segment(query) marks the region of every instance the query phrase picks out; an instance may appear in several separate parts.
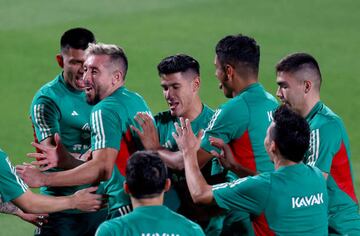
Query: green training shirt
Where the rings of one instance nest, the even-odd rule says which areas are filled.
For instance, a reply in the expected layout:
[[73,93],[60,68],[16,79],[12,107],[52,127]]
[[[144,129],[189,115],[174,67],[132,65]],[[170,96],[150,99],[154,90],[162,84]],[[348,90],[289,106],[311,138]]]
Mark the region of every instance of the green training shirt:
[[310,146],[309,150],[305,157],[305,163],[311,166],[316,166],[322,171],[328,174],[327,182],[329,198],[329,233],[333,233],[353,235],[360,235],[360,219],[357,199],[354,188],[354,180],[350,158],[350,148],[348,136],[341,118],[337,115],[321,102],[318,102],[309,113],[306,118],[310,126],[311,131]]
[[213,186],[214,199],[219,206],[227,210],[236,209],[247,212],[258,217],[262,217],[267,224],[262,225],[256,224],[253,225],[255,231],[260,235],[327,235],[327,208],[328,200],[325,180],[320,170],[302,163],[279,168],[277,171],[264,173],[256,176],[239,179],[229,183],[225,183]]
[[209,152],[217,149],[210,144],[209,137],[211,136],[221,138],[224,142],[229,144],[233,152],[236,161],[243,166],[254,171],[260,172],[273,171],[273,166],[264,147],[264,141],[267,129],[272,120],[272,114],[277,106],[277,102],[275,98],[264,90],[264,89],[259,83],[255,83],[245,89],[235,97],[231,99],[216,110],[214,115],[207,128],[201,142],[201,148]]
[[20,177],[17,176],[15,169],[10,162],[8,157],[5,152],[3,152],[0,148],[0,198],[2,202],[8,202],[13,200],[19,197],[26,192],[28,188],[26,184],[22,181]]
[[96,233],[96,236],[108,236],[112,235],[133,236],[153,236],[157,235],[162,236],[199,236],[205,235],[199,225],[176,213],[164,206],[142,206],[136,208],[130,213],[124,216],[115,218],[105,222],[100,225]]
[[[59,133],[63,144],[69,152],[82,154],[88,150],[90,146],[90,129],[89,122],[91,109],[92,107],[86,102],[85,93],[74,89],[72,87],[65,83],[62,73],[53,80],[41,87],[34,97],[30,109],[30,113],[35,133],[36,138],[39,142],[57,133]],[[48,195],[59,196],[70,195],[79,190],[90,185],[81,185],[83,186],[63,187],[41,187],[41,193]],[[61,171],[62,169],[58,168],[54,168],[49,171]]]
[[141,142],[137,136],[136,133],[131,130],[130,125],[139,126],[134,119],[135,115],[139,112],[144,112],[151,113],[145,101],[139,94],[129,91],[125,87],[121,87],[95,105],[92,110],[90,119],[91,123],[91,145],[92,151],[108,148],[112,148],[119,151],[111,178],[107,181],[104,182],[105,192],[110,196],[109,201],[109,207],[111,211],[130,204],[129,196],[124,192],[123,187],[126,165],[128,159],[132,153],[143,149]]

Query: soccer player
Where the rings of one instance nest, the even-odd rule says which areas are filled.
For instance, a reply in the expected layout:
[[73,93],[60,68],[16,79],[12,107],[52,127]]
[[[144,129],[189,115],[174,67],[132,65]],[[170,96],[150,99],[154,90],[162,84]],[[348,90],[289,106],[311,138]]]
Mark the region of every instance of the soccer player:
[[[205,163],[212,158],[212,152],[217,150],[212,144],[212,138],[220,138],[231,147],[238,168],[233,170],[237,175],[241,177],[269,171],[273,171],[273,165],[270,160],[263,145],[263,141],[265,137],[267,129],[271,122],[273,110],[277,107],[277,102],[275,98],[267,92],[258,81],[258,77],[260,54],[260,48],[256,41],[250,37],[242,35],[229,35],[220,40],[216,46],[215,67],[215,74],[220,83],[220,88],[229,100],[217,109],[202,138],[201,147],[198,152],[198,160],[201,168]],[[223,223],[225,228],[233,227],[233,225],[239,225],[237,230],[248,235],[257,234],[264,233],[262,225],[266,224],[262,217],[255,217],[250,224],[250,219],[248,214],[240,211],[231,211]]]
[[184,217],[172,211],[163,204],[164,193],[170,188],[171,183],[168,177],[166,166],[156,152],[141,151],[133,154],[128,161],[126,169],[126,181],[124,184],[125,191],[130,195],[132,204],[134,208],[133,212],[121,217],[116,218],[102,223],[96,232],[96,236],[121,235],[125,236],[142,235],[179,235],[190,236],[205,235],[199,225],[195,224]]
[[[177,132],[174,137],[180,149],[183,153],[187,183],[194,202],[206,204],[216,204],[225,209],[239,209],[258,216],[263,214],[268,224],[265,235],[327,235],[327,208],[328,200],[326,186],[326,181],[321,172],[318,168],[306,165],[302,162],[303,157],[309,146],[310,133],[309,126],[304,118],[282,105],[273,115],[273,121],[267,130],[264,146],[275,166],[275,172],[260,173],[258,176],[241,178],[232,182],[211,186],[207,184],[200,171],[197,159],[197,150],[199,149],[201,136],[196,137],[193,133],[188,120],[181,120],[181,126],[175,124]],[[225,155],[232,155],[231,150]]]
[[[136,125],[134,118],[138,112],[146,112],[151,113],[143,98],[139,95],[126,89],[124,85],[128,66],[128,61],[123,49],[115,45],[103,44],[90,44],[86,51],[86,59],[84,63],[84,72],[85,92],[88,103],[95,104],[91,112],[91,141],[92,159],[72,169],[60,172],[43,174],[38,169],[26,167],[22,167],[18,170],[22,178],[33,187],[44,186],[70,186],[84,184],[97,183],[100,181],[107,181],[104,184],[104,190],[109,196],[110,218],[128,213],[131,209],[129,197],[123,191],[122,184],[124,179],[126,163],[129,156],[136,151],[142,149],[142,145],[136,134],[131,131],[130,125]],[[50,148],[41,144],[35,146],[41,149],[50,160],[59,159],[56,148]]]
[[[100,209],[102,196],[97,194],[91,194],[97,190],[97,187],[92,187],[78,191],[73,195],[58,197],[46,196],[32,193],[28,188],[28,187],[16,174],[15,169],[12,165],[7,155],[0,148],[0,200],[3,202],[11,202],[25,212],[38,213],[56,212],[68,209],[76,209],[84,211],[95,211]],[[39,221],[40,226],[43,222]]]
[[[37,141],[46,145],[55,145],[55,134],[59,133],[64,147],[73,155],[59,163],[58,168],[54,168],[50,165],[42,169],[50,172],[54,172],[74,167],[68,165],[69,161],[67,159],[71,158],[80,164],[84,161],[72,158],[72,156],[78,158],[88,150],[90,146],[90,132],[89,119],[92,106],[87,104],[84,91],[83,75],[84,51],[88,46],[89,43],[95,42],[95,38],[92,32],[84,28],[73,28],[68,30],[61,36],[60,43],[60,52],[56,57],[57,63],[63,69],[54,79],[40,88],[36,93],[31,104],[30,110],[31,118],[34,129],[34,135]],[[106,210],[101,211],[94,213],[83,213],[72,210],[50,214],[47,224],[40,228],[36,229],[36,235],[83,235],[87,234],[92,235],[100,223],[106,219]],[[42,194],[54,196],[67,196],[89,185],[84,186],[54,187],[43,187],[40,189]]]
[[[165,58],[158,64],[157,68],[164,97],[170,109],[154,116],[156,127],[154,125],[153,118],[146,114],[138,114],[136,119],[141,126],[142,130],[132,127],[141,139],[146,150],[156,150],[162,159],[170,169],[171,180],[174,187],[165,193],[165,205],[172,209],[189,218],[195,220],[202,225],[207,224],[209,219],[209,212],[211,209],[193,205],[186,183],[185,176],[183,172],[183,161],[177,161],[177,156],[181,155],[172,134],[175,130],[174,123],[179,122],[179,116],[190,120],[193,129],[196,134],[201,129],[206,128],[214,112],[206,105],[202,103],[199,94],[201,81],[200,78],[200,66],[197,60],[188,55],[182,54],[176,54]],[[211,162],[205,167],[202,171],[208,181],[211,174]],[[179,207],[180,201],[182,206]]]
[[278,89],[276,94],[283,103],[306,119],[310,126],[311,131],[310,140],[310,147],[305,156],[304,162],[309,165],[318,167],[327,179],[327,186],[329,197],[329,234],[352,235],[360,235],[360,218],[359,214],[358,201],[355,194],[353,175],[351,165],[349,140],[343,123],[340,117],[320,101],[320,90],[322,79],[319,66],[315,58],[308,54],[304,53],[293,53],[280,60],[276,67]]

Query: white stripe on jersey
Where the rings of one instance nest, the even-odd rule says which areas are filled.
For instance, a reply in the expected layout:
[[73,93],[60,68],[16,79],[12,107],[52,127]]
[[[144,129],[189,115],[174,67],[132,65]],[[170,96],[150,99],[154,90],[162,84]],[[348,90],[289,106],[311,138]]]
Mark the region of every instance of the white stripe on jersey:
[[102,119],[101,110],[99,110],[92,113],[92,121],[93,131],[96,135],[95,136],[95,144],[94,146],[95,150],[105,148],[105,136]]
[[316,161],[318,160],[319,154],[320,142],[319,129],[314,129],[316,130],[311,131],[310,136],[310,145],[309,150],[310,154],[307,161],[307,164],[311,166],[315,166]]
[[215,109],[215,112],[212,117],[208,124],[208,126],[204,131],[203,136],[201,138],[202,140],[205,136],[205,134],[208,130],[212,129],[215,123],[215,122],[220,114],[222,110],[221,109],[217,109],[216,111]]
[[34,105],[34,111],[33,109],[34,115],[34,117],[36,125],[39,127],[39,130],[41,134],[41,138],[44,139],[50,136],[51,135],[49,126],[46,123],[44,113],[44,104],[37,104],[39,105]]
[[212,189],[213,191],[218,189],[227,188],[227,187],[232,188],[241,183],[247,180],[249,178],[247,177],[243,177],[245,178],[240,178],[235,180],[231,182],[225,183],[221,183],[213,186]]
[[28,187],[16,173],[16,171],[14,167],[12,165],[8,157],[5,159],[12,173],[16,178],[17,183],[18,183],[24,192],[27,192],[25,191],[29,188]]

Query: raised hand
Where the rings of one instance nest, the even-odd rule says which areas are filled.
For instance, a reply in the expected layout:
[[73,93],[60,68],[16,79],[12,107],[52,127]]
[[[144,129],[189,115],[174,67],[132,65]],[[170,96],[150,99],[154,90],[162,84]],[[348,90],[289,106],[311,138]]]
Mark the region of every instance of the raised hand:
[[153,118],[147,113],[143,112],[138,112],[134,119],[135,119],[138,124],[140,125],[142,130],[139,129],[134,126],[131,125],[131,129],[135,132],[136,132],[140,139],[143,145],[146,150],[156,150],[160,148],[161,148],[160,142],[159,141],[158,132],[154,124]]
[[194,135],[189,119],[184,120],[181,116],[180,119],[180,127],[178,123],[175,123],[175,125],[176,133],[172,134],[178,146],[179,150],[183,152],[184,154],[187,153],[196,153],[200,148],[201,138],[203,134],[203,130],[199,131],[197,136]]
[[32,158],[36,158],[36,161],[31,162],[31,164],[37,166],[41,171],[45,171],[51,168],[57,167],[61,168],[61,164],[66,161],[66,156],[69,155],[66,150],[66,149],[61,142],[60,136],[56,133],[54,136],[55,146],[36,143],[34,142],[31,143],[36,149],[40,151],[39,153],[28,153],[27,156]]
[[42,173],[40,169],[32,165],[27,163],[23,163],[23,165],[17,165],[16,167],[16,171],[17,173],[29,187],[33,187],[33,188],[45,186],[45,182],[46,174]]

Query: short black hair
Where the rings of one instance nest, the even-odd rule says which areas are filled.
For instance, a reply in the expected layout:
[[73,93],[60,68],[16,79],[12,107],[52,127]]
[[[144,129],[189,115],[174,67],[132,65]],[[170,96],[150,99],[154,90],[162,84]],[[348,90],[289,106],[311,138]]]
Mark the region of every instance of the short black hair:
[[220,40],[217,44],[215,51],[218,59],[220,63],[223,67],[228,64],[234,67],[239,74],[248,73],[250,68],[251,73],[258,74],[260,57],[260,47],[254,39],[248,36],[239,34],[237,35],[229,35]]
[[67,30],[62,36],[60,42],[60,47],[61,51],[71,48],[76,49],[80,49],[85,50],[88,46],[89,43],[95,43],[95,37],[93,33],[89,30],[84,28],[74,28]]
[[163,192],[165,187],[167,176],[167,171],[166,167],[164,163],[160,158],[157,152],[147,151],[138,151],[133,154],[129,159],[127,163],[126,172],[126,176],[125,178],[131,194],[135,198],[140,199],[147,198],[151,198]]
[[310,129],[308,124],[306,120],[298,114],[290,109],[285,105],[281,105],[274,113],[274,117],[273,115],[275,125],[270,131],[271,138],[273,139],[279,150],[281,154],[285,159],[293,161],[298,163],[303,160],[305,154],[309,147],[310,133]]
[[295,73],[299,71],[309,69],[314,72],[317,77],[319,81],[319,89],[322,81],[322,78],[320,68],[318,63],[314,57],[307,53],[301,52],[295,52],[297,53],[293,53],[286,56],[277,63],[275,69],[276,67],[276,73],[284,72],[287,73]]
[[157,67],[159,75],[166,75],[175,73],[180,72],[186,72],[190,70],[198,75],[200,75],[200,66],[197,60],[190,56],[185,54],[177,54],[175,55],[169,56],[165,58],[159,63]]

